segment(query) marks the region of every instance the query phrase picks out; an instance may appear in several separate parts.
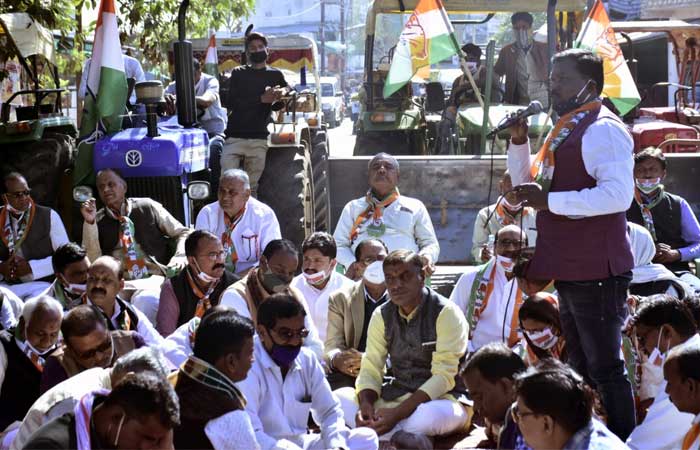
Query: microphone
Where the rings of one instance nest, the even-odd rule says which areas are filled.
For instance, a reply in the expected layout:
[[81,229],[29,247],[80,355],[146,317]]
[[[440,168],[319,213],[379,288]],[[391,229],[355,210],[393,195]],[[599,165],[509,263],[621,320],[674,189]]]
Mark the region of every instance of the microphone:
[[498,126],[492,130],[487,134],[487,137],[492,137],[497,134],[504,130],[509,128],[520,120],[539,113],[543,112],[543,108],[541,102],[535,100],[530,102],[527,108],[519,110],[515,114],[510,117],[502,124]]

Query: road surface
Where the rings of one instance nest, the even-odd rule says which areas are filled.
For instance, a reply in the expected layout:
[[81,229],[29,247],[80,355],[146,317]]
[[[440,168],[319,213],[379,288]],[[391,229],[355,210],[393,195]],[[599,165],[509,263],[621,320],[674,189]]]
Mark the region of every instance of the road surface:
[[352,134],[352,129],[353,125],[350,119],[346,117],[338,127],[328,130],[330,153],[330,157],[352,157],[355,141],[355,135]]

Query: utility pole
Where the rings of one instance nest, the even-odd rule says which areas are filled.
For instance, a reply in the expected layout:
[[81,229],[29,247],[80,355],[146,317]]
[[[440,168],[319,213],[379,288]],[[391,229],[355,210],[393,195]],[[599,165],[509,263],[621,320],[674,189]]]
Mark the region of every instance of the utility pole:
[[345,93],[346,83],[347,51],[346,38],[346,31],[345,8],[345,0],[340,0],[340,34],[341,44],[343,45],[342,56],[342,65],[340,73],[341,88]]
[[321,43],[320,48],[320,57],[321,61],[320,66],[320,75],[323,76],[325,75],[326,66],[325,55],[325,0],[320,0],[320,5],[321,9],[320,14],[321,14],[320,23],[320,39]]

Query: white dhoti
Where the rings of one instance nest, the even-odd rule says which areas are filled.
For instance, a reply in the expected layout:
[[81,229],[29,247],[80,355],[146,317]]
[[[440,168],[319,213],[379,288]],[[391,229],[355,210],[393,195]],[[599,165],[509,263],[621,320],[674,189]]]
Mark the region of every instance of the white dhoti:
[[14,284],[0,283],[0,285],[10,290],[23,301],[25,301],[38,295],[50,287],[51,283],[40,281],[30,281],[25,283]]

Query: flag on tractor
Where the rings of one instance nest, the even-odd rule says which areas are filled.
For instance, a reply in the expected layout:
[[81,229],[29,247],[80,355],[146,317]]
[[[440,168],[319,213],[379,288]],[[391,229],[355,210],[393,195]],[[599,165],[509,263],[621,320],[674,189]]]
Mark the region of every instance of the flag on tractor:
[[93,51],[88,67],[84,70],[88,70],[87,86],[81,119],[80,134],[73,178],[74,185],[85,184],[94,184],[93,157],[94,143],[105,134],[121,130],[121,115],[125,113],[128,90],[120,41],[114,0],[101,0],[93,43]]
[[459,50],[452,25],[448,19],[441,0],[420,0],[418,4],[405,25],[395,49],[389,72],[384,84],[383,95],[386,99],[412,79],[419,69],[441,61],[459,53]]
[[205,60],[204,68],[204,72],[217,78],[218,78],[219,74],[218,65],[218,59],[216,47],[216,39],[215,35],[211,35],[210,37],[206,55]]
[[621,115],[625,115],[640,102],[641,98],[616,38],[615,33],[610,24],[610,20],[601,0],[596,1],[582,27],[582,31],[578,37],[574,47],[587,49],[595,53],[603,59],[604,67],[604,84],[602,95],[610,99]]

